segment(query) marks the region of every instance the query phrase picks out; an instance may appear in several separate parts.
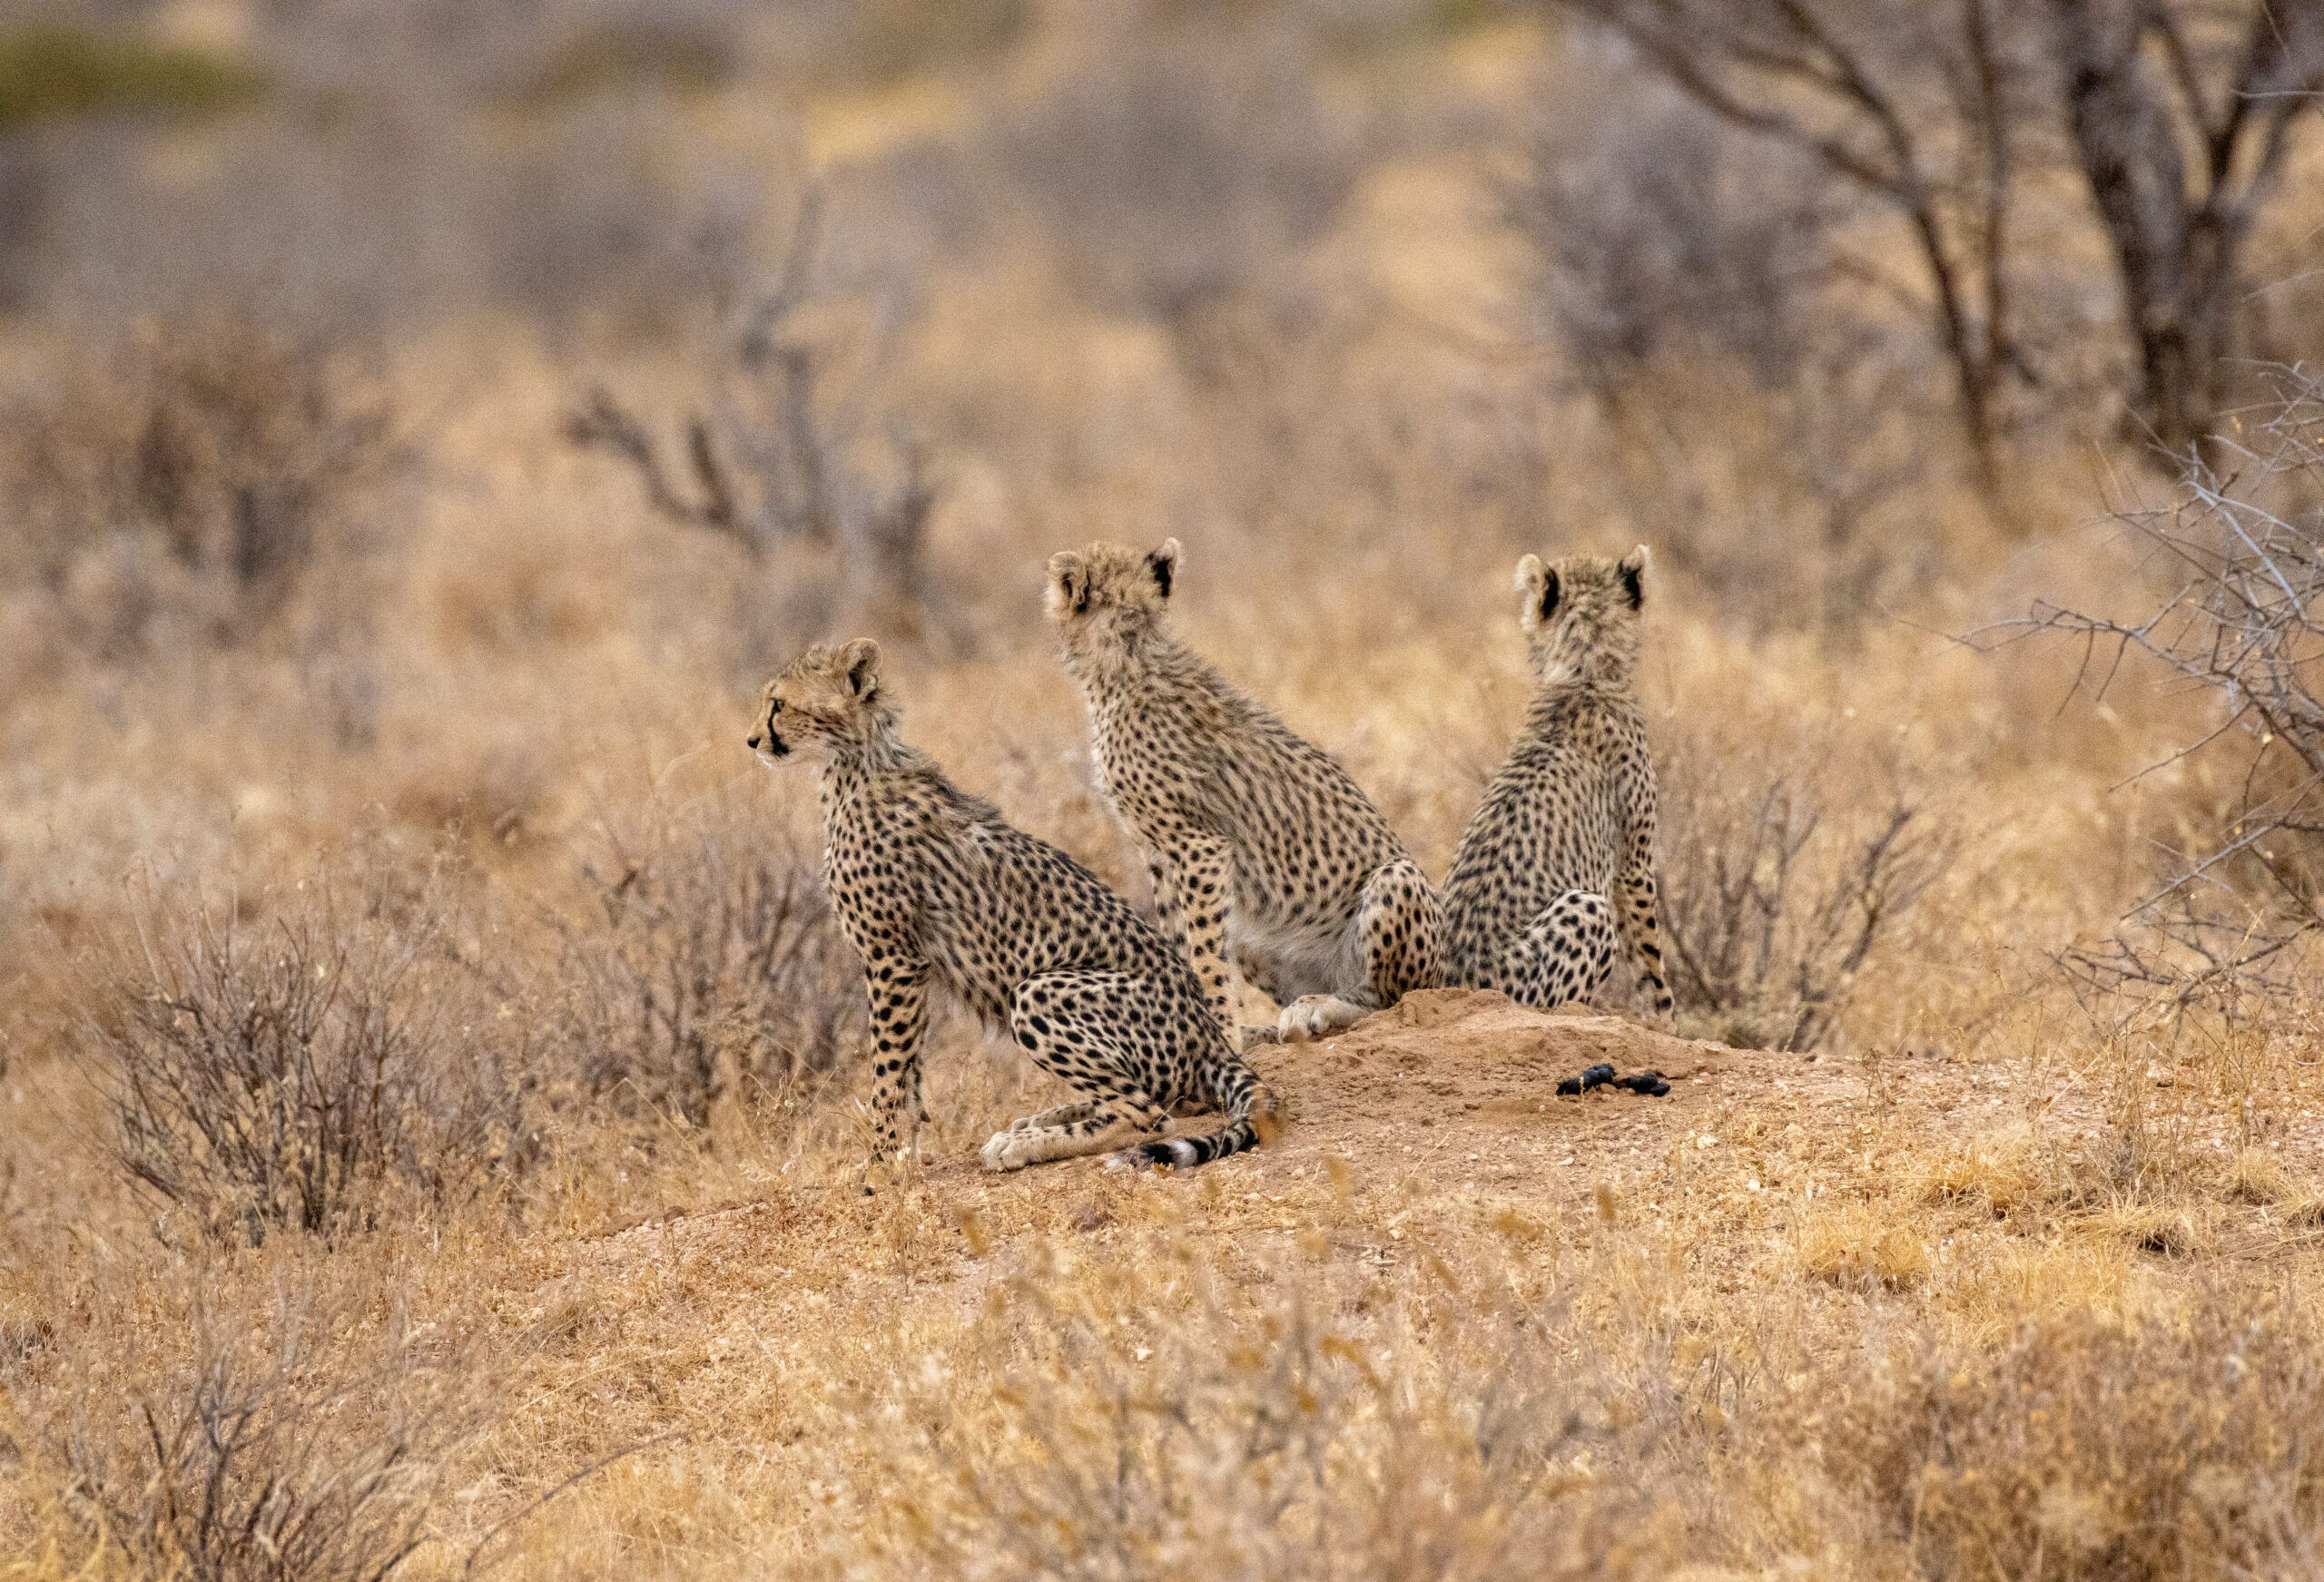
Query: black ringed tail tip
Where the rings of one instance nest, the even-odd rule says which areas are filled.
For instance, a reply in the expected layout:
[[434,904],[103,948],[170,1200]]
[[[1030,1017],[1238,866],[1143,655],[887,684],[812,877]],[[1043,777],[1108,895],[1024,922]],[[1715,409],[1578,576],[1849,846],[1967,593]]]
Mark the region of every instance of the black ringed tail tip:
[[1167,1138],[1147,1143],[1127,1152],[1127,1160],[1137,1167],[1167,1166],[1188,1170],[1257,1145],[1256,1127],[1247,1119],[1237,1119],[1216,1133],[1204,1136]]

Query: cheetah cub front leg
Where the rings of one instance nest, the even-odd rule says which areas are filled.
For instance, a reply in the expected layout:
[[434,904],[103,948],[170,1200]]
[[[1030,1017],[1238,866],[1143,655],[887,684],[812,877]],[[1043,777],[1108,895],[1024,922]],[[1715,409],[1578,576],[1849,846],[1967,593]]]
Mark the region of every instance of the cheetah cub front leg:
[[1226,954],[1226,938],[1232,889],[1230,848],[1226,841],[1196,830],[1172,830],[1164,849],[1148,856],[1157,923],[1166,937],[1186,952],[1209,1007],[1232,1046],[1239,1053],[1279,1037],[1277,1027],[1245,1026],[1239,1020],[1236,980]]
[[919,1130],[924,1114],[920,1053],[927,1027],[927,964],[897,956],[874,953],[865,962],[874,1047],[873,1090],[867,1108],[873,1135],[872,1155],[861,1184],[863,1194],[871,1195],[882,1186],[901,1186],[917,1158]]
[[1663,957],[1659,941],[1658,885],[1649,853],[1633,863],[1621,880],[1623,905],[1618,919],[1619,929],[1639,969],[1640,987],[1648,998],[1655,1022],[1667,1030],[1676,1031],[1674,998],[1664,973]]
[[1414,989],[1442,987],[1443,917],[1441,899],[1414,861],[1403,858],[1377,869],[1362,890],[1357,914],[1350,929],[1350,943],[1362,963],[1364,988],[1338,993],[1303,996],[1281,1012],[1277,1027],[1282,1038],[1295,1040],[1322,1037],[1342,1029]]

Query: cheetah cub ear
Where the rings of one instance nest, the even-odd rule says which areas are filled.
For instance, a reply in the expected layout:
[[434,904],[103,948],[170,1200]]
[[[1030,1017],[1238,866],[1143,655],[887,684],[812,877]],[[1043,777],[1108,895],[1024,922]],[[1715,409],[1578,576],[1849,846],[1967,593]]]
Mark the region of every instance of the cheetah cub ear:
[[1052,555],[1047,564],[1049,581],[1046,600],[1047,610],[1054,618],[1086,614],[1089,594],[1089,580],[1080,555],[1071,551],[1061,551]]
[[1627,556],[1618,563],[1618,569],[1631,608],[1636,611],[1642,607],[1642,576],[1651,556],[1647,545],[1640,544]]
[[1527,554],[1517,565],[1514,586],[1521,595],[1520,621],[1521,629],[1530,634],[1554,615],[1561,595],[1560,579],[1555,570],[1545,565],[1538,555]]
[[843,645],[838,656],[840,666],[845,674],[851,690],[859,699],[868,702],[877,695],[880,651],[877,643],[868,638],[858,638]]
[[1170,597],[1182,555],[1181,545],[1177,538],[1169,537],[1147,556],[1147,565],[1154,578],[1161,597],[1166,601]]

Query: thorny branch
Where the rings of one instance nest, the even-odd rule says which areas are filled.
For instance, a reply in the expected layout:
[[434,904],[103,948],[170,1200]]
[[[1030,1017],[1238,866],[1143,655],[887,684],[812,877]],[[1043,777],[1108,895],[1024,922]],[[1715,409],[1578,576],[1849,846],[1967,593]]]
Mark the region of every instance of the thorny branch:
[[[2247,754],[2233,801],[2208,851],[2162,850],[2161,878],[2107,940],[2068,952],[2062,961],[2078,983],[2100,990],[2138,986],[2190,1004],[2235,986],[2287,988],[2324,925],[2324,378],[2303,368],[2275,369],[2279,396],[2224,453],[2225,477],[2198,457],[2189,463],[2179,498],[2170,508],[2122,513],[2117,519],[2135,542],[2176,569],[2175,588],[2153,611],[2134,618],[2096,616],[2050,604],[1971,638],[1986,647],[2038,634],[2064,634],[2085,647],[2075,689],[2102,700],[2132,655],[2144,657],[2171,681],[2211,695],[2215,712],[2199,737],[2149,769],[2148,774],[2233,742]],[[2094,661],[2107,655],[2104,675],[2092,681]]]

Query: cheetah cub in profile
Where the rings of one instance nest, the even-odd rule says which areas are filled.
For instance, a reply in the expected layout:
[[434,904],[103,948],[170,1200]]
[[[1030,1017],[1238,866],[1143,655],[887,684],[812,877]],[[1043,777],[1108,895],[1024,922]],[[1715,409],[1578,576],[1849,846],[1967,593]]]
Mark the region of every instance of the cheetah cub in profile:
[[760,720],[747,744],[772,766],[800,759],[818,765],[826,881],[839,919],[865,970],[874,1044],[874,1155],[865,1180],[903,1163],[906,1104],[915,1135],[921,1114],[921,1053],[931,984],[946,986],[993,1028],[1005,1028],[1037,1063],[1074,1087],[1078,1101],[1018,1121],[985,1145],[981,1163],[994,1171],[1101,1151],[1162,1127],[1171,1108],[1208,1101],[1229,1121],[1211,1135],[1148,1141],[1120,1162],[1194,1166],[1254,1145],[1264,1090],[1222,1035],[1185,959],[1104,883],[1061,851],[1009,826],[991,805],[955,788],[930,758],[903,743],[878,671],[878,645],[862,638],[839,648],[812,647],[764,686]]
[[1162,930],[1185,948],[1219,1022],[1237,1042],[1268,1037],[1267,1029],[1237,1029],[1228,961],[1283,1007],[1275,1032],[1289,1038],[1319,1036],[1344,1027],[1413,989],[1440,986],[1440,899],[1384,819],[1340,766],[1226,681],[1169,632],[1164,614],[1182,563],[1176,538],[1147,555],[1103,542],[1050,558],[1046,604],[1068,668],[1082,686],[1090,714],[1099,788],[1146,850]]
[[1528,554],[1516,568],[1521,617],[1538,684],[1524,725],[1463,836],[1445,888],[1446,951],[1452,975],[1460,986],[1500,989],[1523,1004],[1544,1007],[1590,997],[1610,971],[1619,941],[1629,946],[1658,1017],[1667,1023],[1673,1012],[1658,941],[1655,779],[1641,714],[1631,690],[1648,550],[1642,545],[1620,562],[1578,554],[1548,565]]

